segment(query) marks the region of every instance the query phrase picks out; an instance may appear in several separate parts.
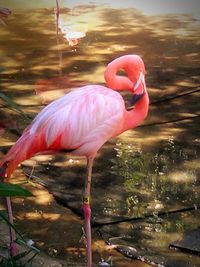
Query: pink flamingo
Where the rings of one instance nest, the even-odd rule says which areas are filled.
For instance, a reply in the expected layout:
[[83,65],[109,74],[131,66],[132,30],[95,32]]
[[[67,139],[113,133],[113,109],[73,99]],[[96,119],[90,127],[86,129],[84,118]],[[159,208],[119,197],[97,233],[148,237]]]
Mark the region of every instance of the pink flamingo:
[[7,9],[9,8],[2,8],[4,7],[0,8],[0,17],[2,17],[6,18],[11,14],[11,10]]
[[11,12],[12,11],[7,8],[0,7],[0,21],[5,27],[6,25],[6,24],[3,19],[8,17],[11,13]]
[[75,46],[79,43],[80,39],[81,39],[87,35],[83,32],[71,31],[67,32],[66,33],[64,36],[67,40],[70,46]]
[[[83,200],[83,207],[87,245],[87,266],[92,267],[91,240],[91,227],[90,190],[93,161],[97,152],[106,141],[115,136],[127,130],[138,126],[145,118],[148,112],[149,100],[144,78],[145,68],[142,59],[136,55],[126,55],[113,60],[107,67],[105,73],[105,78],[108,88],[98,85],[90,85],[82,87],[69,93],[45,107],[25,130],[22,135],[9,151],[1,163],[0,166],[6,167],[6,181],[8,181],[12,173],[19,163],[38,153],[55,153],[59,151],[68,152],[77,155],[85,156],[87,159],[87,174],[85,184],[85,190]],[[129,90],[133,95],[133,102],[135,105],[134,109],[127,111],[122,96],[114,90]],[[11,245],[11,249],[13,254],[17,253],[14,234],[12,230]],[[10,221],[13,222],[12,212],[11,211],[9,197],[7,200]],[[128,76],[120,76],[116,73],[122,68]]]

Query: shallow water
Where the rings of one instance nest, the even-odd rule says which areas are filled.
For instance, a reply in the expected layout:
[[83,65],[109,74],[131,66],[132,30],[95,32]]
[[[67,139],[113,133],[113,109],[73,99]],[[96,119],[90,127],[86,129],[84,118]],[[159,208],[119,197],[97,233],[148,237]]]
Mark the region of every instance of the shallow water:
[[[25,127],[43,106],[74,88],[88,84],[104,84],[103,73],[107,64],[113,59],[122,55],[132,53],[141,55],[146,65],[146,80],[151,102],[149,115],[141,127],[129,131],[110,141],[101,149],[95,162],[92,187],[92,194],[93,224],[99,224],[158,214],[165,212],[200,206],[199,191],[199,161],[200,139],[198,128],[200,119],[199,106],[199,57],[200,45],[199,41],[200,25],[195,0],[188,8],[185,3],[178,8],[180,2],[176,1],[167,9],[163,6],[159,9],[154,5],[135,6],[128,1],[124,1],[124,7],[118,7],[111,1],[104,3],[83,4],[72,8],[70,4],[60,2],[60,16],[65,25],[72,31],[85,32],[86,36],[79,40],[77,45],[71,47],[61,31],[56,37],[56,25],[52,2],[47,6],[34,7],[22,6],[10,1],[4,4],[12,9],[12,14],[0,24],[0,53],[1,59],[0,74],[1,84],[0,107],[1,123],[0,127],[1,141],[1,150],[3,154],[17,138]],[[60,155],[45,157],[37,157],[24,163],[24,172],[30,174],[32,178],[47,186],[60,202],[70,208],[77,214],[82,215],[81,207],[85,170],[85,162],[82,158]],[[124,93],[124,97],[128,104],[129,95]]]

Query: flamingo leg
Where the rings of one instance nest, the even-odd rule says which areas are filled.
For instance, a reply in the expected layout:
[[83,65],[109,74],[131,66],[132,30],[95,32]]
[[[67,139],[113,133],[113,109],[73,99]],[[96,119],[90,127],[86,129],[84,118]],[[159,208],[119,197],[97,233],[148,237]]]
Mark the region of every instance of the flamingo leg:
[[[15,230],[9,225],[10,244],[9,246],[10,252],[10,256],[15,256],[19,253],[18,252],[17,246],[15,240],[16,242],[16,237]],[[13,215],[12,210],[11,201],[10,197],[6,197],[6,205],[8,216],[8,220],[11,225],[13,225]]]
[[88,157],[87,160],[87,174],[86,179],[84,196],[83,201],[83,208],[85,223],[86,241],[86,247],[87,265],[88,267],[92,267],[92,260],[91,241],[91,217],[90,198],[91,180],[92,173],[92,169],[94,158],[95,157]]

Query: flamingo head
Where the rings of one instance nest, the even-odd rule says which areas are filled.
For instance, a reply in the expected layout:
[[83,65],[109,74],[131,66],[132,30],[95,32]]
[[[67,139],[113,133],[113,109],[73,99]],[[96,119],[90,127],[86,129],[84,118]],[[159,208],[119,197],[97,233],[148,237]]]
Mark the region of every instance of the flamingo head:
[[[144,92],[146,92],[145,80],[144,76],[145,72],[145,67],[143,61],[140,56],[136,55],[126,55],[118,58],[109,63],[105,71],[104,75],[107,86],[115,90],[126,90],[133,94],[134,94],[134,102],[138,99],[137,101],[141,98]],[[126,75],[119,75],[118,73],[121,69],[124,71]]]

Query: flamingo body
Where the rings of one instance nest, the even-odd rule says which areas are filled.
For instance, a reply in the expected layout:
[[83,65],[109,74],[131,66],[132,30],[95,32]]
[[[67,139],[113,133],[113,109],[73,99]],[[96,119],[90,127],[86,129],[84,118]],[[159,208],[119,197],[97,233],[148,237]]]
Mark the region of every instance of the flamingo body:
[[27,127],[22,135],[8,153],[1,163],[8,162],[7,175],[9,177],[18,164],[24,160],[29,158],[35,154],[45,152],[54,153],[62,150],[69,151],[75,155],[88,156],[95,155],[98,150],[107,140],[121,132],[123,128],[124,116],[126,112],[123,99],[119,93],[106,87],[95,85],[88,85],[69,93],[45,107],[36,117],[31,124]]
[[[55,153],[59,151],[64,151],[72,153],[76,155],[86,156],[87,160],[87,172],[83,205],[87,243],[87,259],[88,267],[92,267],[91,242],[91,227],[90,222],[91,218],[90,199],[90,193],[92,170],[93,161],[98,150],[109,139],[129,129],[137,127],[146,117],[148,112],[149,100],[144,78],[145,70],[144,64],[141,58],[136,55],[127,55],[118,58],[109,63],[107,67],[104,76],[108,87],[96,85],[88,85],[72,91],[61,98],[53,102],[44,108],[24,131],[22,135],[12,147],[4,158],[0,163],[0,167],[6,164],[6,179],[8,180],[12,173],[19,163],[39,153]],[[134,109],[127,111],[122,96],[114,90],[127,90],[132,93],[135,98],[134,103],[136,102]],[[16,255],[17,251],[15,241],[15,235],[11,232],[11,240],[10,244],[12,255]],[[13,224],[13,219],[10,205],[10,201],[7,197],[7,204],[10,223]],[[121,68],[127,73],[127,77],[116,75]]]

